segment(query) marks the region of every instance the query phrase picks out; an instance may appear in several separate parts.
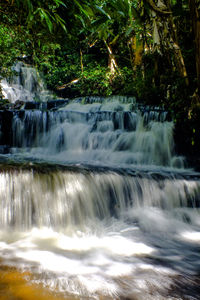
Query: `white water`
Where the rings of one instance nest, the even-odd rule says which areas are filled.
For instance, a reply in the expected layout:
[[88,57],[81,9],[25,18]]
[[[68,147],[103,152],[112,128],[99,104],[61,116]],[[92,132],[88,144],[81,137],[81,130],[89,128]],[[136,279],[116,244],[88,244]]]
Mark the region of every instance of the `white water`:
[[[200,217],[199,213],[200,189],[199,174],[183,168],[183,159],[175,155],[173,139],[173,123],[165,120],[166,112],[131,112],[128,106],[114,101],[110,103],[97,103],[85,105],[78,103],[72,103],[58,111],[41,112],[37,110],[14,113],[12,125],[13,133],[11,152],[6,158],[26,161],[24,167],[8,166],[0,174],[0,257],[5,265],[15,266],[22,270],[32,271],[33,277],[32,282],[43,285],[55,292],[61,292],[65,296],[74,296],[78,299],[130,299],[134,300],[199,299],[200,243]],[[42,164],[34,165],[34,161],[39,161],[52,163],[48,165]]]
[[23,152],[24,156],[26,152],[29,157],[33,157],[61,163],[72,163],[100,165],[104,166],[131,167],[136,165],[145,166],[162,166],[183,168],[183,158],[176,156],[174,152],[173,133],[173,122],[160,122],[159,120],[165,118],[166,112],[147,113],[142,116],[140,112],[131,112],[129,108],[131,104],[123,105],[119,102],[114,101],[110,103],[97,103],[85,105],[78,103],[69,104],[64,108],[58,111],[53,111],[45,112],[36,110],[34,111],[25,111],[23,116],[15,115],[13,119],[13,153]]
[[50,92],[46,89],[43,81],[34,67],[28,66],[21,62],[17,62],[13,67],[13,70],[16,74],[10,80],[6,79],[2,79],[0,82],[2,89],[2,93],[4,98],[9,100],[11,103],[15,103],[18,100],[26,102],[29,101],[47,101],[48,98],[52,96]]
[[[186,299],[177,297],[172,298],[171,284],[178,275],[187,276],[192,276],[198,273],[200,255],[198,250],[200,245],[200,221],[198,209],[189,208],[200,193],[200,182],[195,180],[188,181],[181,177],[173,180],[170,176],[160,179],[153,179],[150,174],[146,177],[123,176],[113,172],[103,173],[95,173],[91,172],[81,173],[65,171],[57,171],[45,173],[25,171],[1,173],[1,184],[0,210],[1,228],[1,249],[0,254],[6,265],[16,265],[23,270],[32,271],[35,275],[35,282],[41,283],[55,291],[60,291],[65,295],[75,295],[79,298],[98,299],[103,296],[107,299],[117,299],[123,296],[132,299]],[[182,293],[177,285],[178,294]]]

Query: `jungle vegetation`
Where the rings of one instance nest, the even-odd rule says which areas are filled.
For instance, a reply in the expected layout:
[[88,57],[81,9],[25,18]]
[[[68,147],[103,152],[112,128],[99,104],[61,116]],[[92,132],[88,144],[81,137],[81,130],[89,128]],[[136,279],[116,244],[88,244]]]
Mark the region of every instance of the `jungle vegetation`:
[[125,95],[134,95],[140,101],[146,104],[162,106],[171,111],[175,122],[178,134],[177,138],[190,154],[198,154],[200,149],[200,0],[47,0],[1,0],[0,5],[0,77],[12,76],[11,67],[16,60],[23,60],[37,67],[38,71],[43,73],[48,87],[62,97],[70,97],[92,95],[99,95],[106,96],[118,94]]

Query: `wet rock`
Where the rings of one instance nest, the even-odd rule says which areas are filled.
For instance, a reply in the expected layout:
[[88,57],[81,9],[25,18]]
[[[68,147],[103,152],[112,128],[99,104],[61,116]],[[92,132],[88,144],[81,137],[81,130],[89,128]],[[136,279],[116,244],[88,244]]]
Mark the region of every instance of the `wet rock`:
[[0,154],[5,154],[9,153],[9,147],[6,145],[0,145]]
[[1,131],[0,140],[0,144],[3,145],[11,146],[12,142],[12,126],[13,112],[10,110],[0,110],[0,133]]
[[5,110],[9,109],[13,107],[12,103],[10,103],[8,99],[0,99],[0,110]]
[[25,103],[24,101],[18,100],[14,103],[13,108],[15,110],[22,109],[24,107]]
[[24,108],[28,110],[31,109],[39,109],[40,103],[38,102],[32,101],[27,102],[25,103],[25,107]]

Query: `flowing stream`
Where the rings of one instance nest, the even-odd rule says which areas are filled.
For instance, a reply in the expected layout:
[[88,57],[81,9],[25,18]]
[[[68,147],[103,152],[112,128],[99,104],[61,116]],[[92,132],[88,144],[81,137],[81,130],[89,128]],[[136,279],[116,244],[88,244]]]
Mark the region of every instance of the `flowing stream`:
[[[129,299],[133,300],[200,299],[199,275],[200,267],[200,174],[184,167],[184,158],[176,156],[174,151],[173,130],[174,126],[167,113],[163,110],[140,107],[133,101],[125,102],[123,97],[114,97],[107,100],[96,98],[91,101],[87,99],[77,99],[62,107],[48,110],[28,109],[10,112],[11,132],[5,134],[2,124],[0,135],[2,146],[8,140],[7,153],[1,154],[0,191],[0,259],[2,265],[16,269],[23,274],[28,274],[25,279],[29,285],[40,286],[65,299]],[[34,299],[20,297],[15,299]]]

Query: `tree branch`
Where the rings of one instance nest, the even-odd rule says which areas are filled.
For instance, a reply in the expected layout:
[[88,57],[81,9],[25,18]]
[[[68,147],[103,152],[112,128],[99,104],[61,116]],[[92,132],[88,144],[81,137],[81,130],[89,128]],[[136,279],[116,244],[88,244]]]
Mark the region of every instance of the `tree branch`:
[[156,6],[156,4],[152,1],[154,0],[146,0],[146,2],[150,5],[153,10],[157,12],[157,13],[164,14],[168,15],[172,13],[173,12],[169,11],[163,10]]

